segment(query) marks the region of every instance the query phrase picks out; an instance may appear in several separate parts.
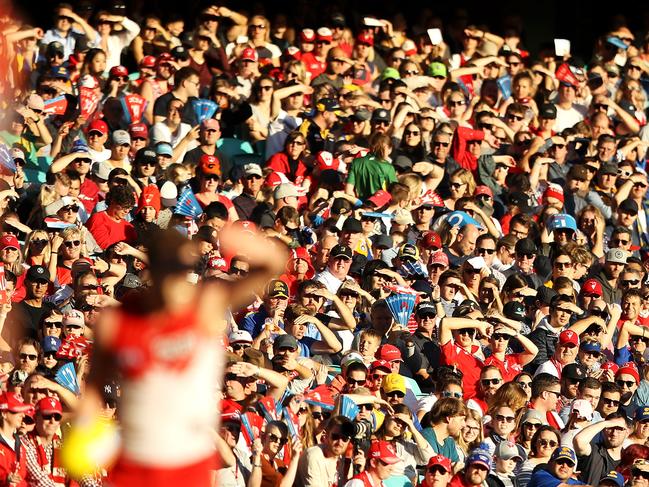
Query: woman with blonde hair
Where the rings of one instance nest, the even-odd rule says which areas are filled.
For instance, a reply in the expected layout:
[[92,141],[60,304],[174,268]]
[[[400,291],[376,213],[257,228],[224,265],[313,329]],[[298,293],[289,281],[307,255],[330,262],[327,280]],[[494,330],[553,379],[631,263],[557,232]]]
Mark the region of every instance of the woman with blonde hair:
[[55,281],[61,286],[72,283],[71,267],[76,260],[87,255],[82,231],[77,227],[67,227],[52,239],[51,248],[51,258],[49,262],[49,271],[51,276],[56,276]]
[[265,48],[265,50],[270,52],[270,59],[259,59],[262,64],[269,62],[274,66],[279,66],[280,64],[281,51],[278,46],[270,42],[270,23],[267,18],[259,15],[251,17],[248,23],[248,36],[250,44],[254,49]]
[[69,194],[71,183],[70,177],[65,172],[60,172],[52,175],[53,179],[52,183],[42,185],[37,199],[37,204],[35,204],[27,220],[27,224],[32,227],[42,226],[45,215],[45,208],[61,198]]
[[414,173],[401,174],[403,175],[398,176],[398,182],[408,187],[409,191],[408,198],[409,203],[421,196],[422,190],[424,184],[420,176]]
[[503,406],[506,406],[512,409],[517,414],[524,408],[527,402],[527,396],[524,390],[518,383],[512,382],[506,382],[486,401],[490,410]]
[[460,461],[463,462],[469,454],[469,452],[478,447],[484,441],[484,433],[482,425],[482,418],[480,414],[476,409],[468,408],[464,427],[462,429],[458,437],[455,439],[458,446],[458,452],[461,456]]
[[24,262],[31,266],[34,265],[40,265],[48,267],[51,254],[51,247],[48,234],[43,230],[35,230],[29,233],[25,241],[23,256]]
[[476,182],[471,172],[467,169],[459,168],[450,175],[449,183],[450,197],[444,200],[445,206],[451,210],[455,210],[455,204],[460,198],[472,196],[476,187]]

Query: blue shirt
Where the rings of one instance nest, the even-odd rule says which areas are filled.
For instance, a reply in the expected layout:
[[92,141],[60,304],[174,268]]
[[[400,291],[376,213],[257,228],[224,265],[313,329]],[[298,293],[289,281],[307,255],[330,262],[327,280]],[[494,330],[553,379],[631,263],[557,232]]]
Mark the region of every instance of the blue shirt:
[[431,446],[436,454],[440,454],[450,459],[452,464],[460,460],[457,450],[457,445],[454,439],[448,436],[441,445],[438,441],[434,429],[430,427],[423,429],[422,434]]
[[583,485],[583,483],[570,477],[567,481],[562,481],[544,468],[541,467],[533,473],[528,487],[558,487],[560,484],[565,483],[571,485]]

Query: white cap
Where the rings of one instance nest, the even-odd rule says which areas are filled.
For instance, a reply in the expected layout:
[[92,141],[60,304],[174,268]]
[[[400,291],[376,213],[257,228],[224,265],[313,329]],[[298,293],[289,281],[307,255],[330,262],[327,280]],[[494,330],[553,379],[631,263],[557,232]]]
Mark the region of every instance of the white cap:
[[228,341],[230,344],[243,342],[248,343],[252,343],[253,339],[250,333],[244,330],[237,330],[232,332],[231,332],[228,338]]
[[84,316],[82,312],[75,309],[73,309],[68,312],[64,314],[62,322],[63,326],[74,325],[85,326],[85,320]]
[[298,189],[294,184],[290,183],[284,183],[277,186],[274,191],[274,199],[278,200],[289,197],[299,197],[300,195]]
[[169,208],[175,206],[177,202],[178,193],[178,189],[174,183],[170,181],[166,181],[160,188],[160,192],[161,202],[162,206]]

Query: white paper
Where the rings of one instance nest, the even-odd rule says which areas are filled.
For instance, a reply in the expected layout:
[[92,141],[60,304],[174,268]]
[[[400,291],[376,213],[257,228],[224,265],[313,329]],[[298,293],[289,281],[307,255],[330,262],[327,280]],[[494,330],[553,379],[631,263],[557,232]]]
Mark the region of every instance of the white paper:
[[369,17],[364,17],[363,21],[365,26],[374,27],[383,27],[383,22],[375,18]]
[[437,28],[432,28],[427,30],[428,35],[430,40],[432,44],[436,46],[441,44],[443,41],[441,30]]
[[239,44],[246,44],[249,40],[248,36],[242,35],[241,35],[236,38],[236,43]]
[[566,55],[570,55],[571,45],[570,40],[564,39],[554,39],[555,51],[556,56],[562,57]]

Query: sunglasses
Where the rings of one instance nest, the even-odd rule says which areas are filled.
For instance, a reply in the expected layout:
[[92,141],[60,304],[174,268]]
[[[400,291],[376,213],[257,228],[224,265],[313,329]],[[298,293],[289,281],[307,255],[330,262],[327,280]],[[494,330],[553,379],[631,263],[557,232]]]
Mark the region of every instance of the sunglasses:
[[393,398],[404,398],[405,396],[405,394],[403,392],[399,391],[393,391],[389,393],[386,393],[386,397]]
[[310,410],[306,407],[302,407],[298,409],[298,413],[299,415],[308,413],[309,411]]
[[626,245],[630,243],[630,240],[625,240],[617,238],[615,239],[613,239],[612,242],[616,245]]
[[518,384],[521,387],[525,389],[527,389],[531,388],[531,382],[523,381],[519,381]]
[[70,212],[77,213],[79,210],[79,206],[77,205],[69,205],[61,208],[62,211],[66,213]]
[[495,417],[496,421],[501,422],[512,423],[515,421],[515,417],[513,416],[495,415]]
[[329,419],[331,417],[331,413],[326,411],[321,411],[323,412],[313,412],[312,415],[313,418],[320,421]]
[[365,385],[366,381],[366,379],[361,380],[357,380],[349,378],[347,378],[346,381],[350,386],[354,386],[354,385],[358,386],[362,386]]
[[524,423],[523,427],[527,429],[534,430],[538,429],[540,426],[540,424],[535,423],[531,423],[527,422],[529,423]]
[[479,248],[477,249],[477,253],[478,255],[482,254],[486,254],[491,255],[495,253],[497,251],[494,249],[483,248]]
[[633,184],[634,189],[635,188],[647,188],[647,184],[639,182],[637,182]]
[[631,471],[633,477],[637,477],[645,479],[649,479],[649,472],[643,471],[639,469],[632,469],[632,473]]
[[463,397],[463,393],[459,392],[454,392],[444,391],[441,393],[442,397],[449,398],[455,398],[460,399]]
[[447,142],[434,141],[433,143],[433,147],[448,147],[451,145],[449,144],[451,143]]
[[630,388],[637,384],[636,383],[635,381],[631,381],[619,380],[619,379],[615,381],[620,387],[624,387],[625,386],[628,388]]
[[512,114],[510,114],[505,117],[509,120],[516,121],[522,121],[524,117]]
[[62,323],[60,322],[45,322],[44,326],[46,327],[44,328],[55,328],[62,329]]
[[475,329],[471,328],[462,328],[464,329],[459,329],[458,332],[459,335],[468,335],[469,337],[473,337],[475,334]]
[[33,239],[35,240],[31,240],[30,244],[37,245],[46,245],[49,241],[46,239]]
[[346,442],[350,441],[351,436],[340,433],[331,433],[331,439],[334,441],[341,441]]
[[360,411],[371,411],[374,409],[374,405],[372,404],[362,404],[358,406]]
[[21,360],[28,360],[35,361],[38,359],[38,355],[33,354],[21,353],[19,355]]
[[418,131],[405,131],[404,134],[406,136],[419,136],[420,134],[420,132]]
[[65,241],[64,244],[66,247],[71,248],[77,247],[80,246],[81,242],[80,240],[75,240],[73,241]]
[[207,181],[219,181],[219,176],[210,174],[208,175],[203,175],[203,178]]
[[58,413],[55,413],[51,414],[43,414],[42,416],[43,420],[48,421],[52,420],[52,419],[57,422],[61,421],[62,417],[62,415]]
[[616,400],[604,397],[603,398],[602,396],[601,401],[603,401],[605,405],[617,407],[619,407],[620,403],[620,400]]
[[630,280],[623,280],[622,279],[621,284],[625,286],[634,285],[638,285],[640,282],[641,281],[637,279],[634,279]]
[[251,345],[246,343],[234,343],[236,344],[232,344],[232,348],[234,351],[243,350],[244,350],[251,347]]
[[43,357],[46,359],[56,359],[57,352],[46,352],[48,353],[44,353]]
[[494,333],[493,335],[492,333],[492,338],[494,341],[498,341],[502,340],[503,341],[507,341],[511,338],[510,335],[499,333]]
[[24,416],[23,419],[23,424],[28,425],[34,425],[35,423],[35,419],[30,416]]
[[572,266],[572,263],[570,262],[559,262],[555,261],[554,265],[559,269],[564,269],[568,268]]
[[269,442],[283,444],[287,441],[286,438],[276,436],[276,435],[271,433],[271,434],[268,435],[268,438]]
[[539,439],[538,442],[541,447],[548,447],[555,448],[558,444],[558,442],[554,440]]
[[481,381],[482,385],[486,386],[493,385],[498,385],[501,381],[501,379],[497,378],[494,378],[490,379],[481,379]]
[[432,475],[440,474],[443,475],[449,472],[443,467],[439,466],[433,466],[428,469],[427,472]]

